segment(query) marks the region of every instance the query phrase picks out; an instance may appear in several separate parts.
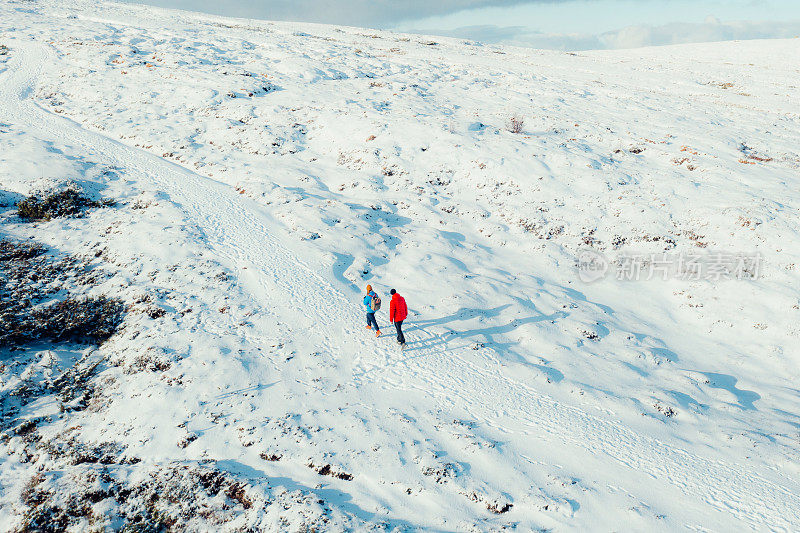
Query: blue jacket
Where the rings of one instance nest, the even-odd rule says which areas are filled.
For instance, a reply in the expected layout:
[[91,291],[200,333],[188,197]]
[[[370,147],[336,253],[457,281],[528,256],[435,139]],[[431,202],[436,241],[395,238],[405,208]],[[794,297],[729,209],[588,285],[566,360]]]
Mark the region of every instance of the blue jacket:
[[364,297],[363,302],[364,305],[367,309],[367,313],[375,313],[375,311],[371,309],[372,298],[377,297],[377,293],[374,292],[376,291],[371,291]]

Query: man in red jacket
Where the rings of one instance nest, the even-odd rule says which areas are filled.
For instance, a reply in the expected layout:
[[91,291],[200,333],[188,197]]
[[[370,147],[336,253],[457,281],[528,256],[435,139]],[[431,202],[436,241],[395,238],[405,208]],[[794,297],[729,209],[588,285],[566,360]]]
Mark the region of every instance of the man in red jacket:
[[407,318],[407,306],[404,298],[397,293],[395,289],[391,289],[390,293],[392,296],[390,303],[390,322],[394,323],[397,331],[397,340],[401,347],[401,349],[405,347],[405,338],[401,329],[403,321]]

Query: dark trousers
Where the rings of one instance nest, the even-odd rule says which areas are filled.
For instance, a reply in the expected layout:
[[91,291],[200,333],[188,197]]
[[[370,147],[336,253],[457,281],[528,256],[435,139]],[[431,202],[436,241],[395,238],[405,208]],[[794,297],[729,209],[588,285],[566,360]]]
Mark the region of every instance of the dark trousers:
[[379,331],[380,329],[378,325],[377,321],[375,317],[375,313],[371,313],[367,313],[366,315],[367,319],[367,325],[370,326],[374,326],[375,329]]
[[405,344],[405,338],[401,329],[403,321],[395,321],[394,324],[396,328],[397,334],[397,341],[401,344]]

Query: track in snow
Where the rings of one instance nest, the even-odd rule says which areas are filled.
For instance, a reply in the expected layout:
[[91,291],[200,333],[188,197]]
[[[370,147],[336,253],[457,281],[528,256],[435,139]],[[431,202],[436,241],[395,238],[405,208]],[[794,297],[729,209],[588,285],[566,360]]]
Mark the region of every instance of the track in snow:
[[[85,129],[69,119],[45,111],[31,99],[38,78],[49,57],[47,48],[33,43],[19,43],[0,84],[0,119],[20,125],[44,139],[60,142],[67,141],[83,148],[86,154],[149,181],[171,197],[204,232],[210,246],[218,256],[228,259],[240,274],[242,266],[248,266],[248,275],[256,278],[262,292],[251,296],[277,312],[299,309],[303,318],[296,329],[312,331],[328,350],[327,356],[360,387],[405,389],[422,393],[408,395],[408,402],[431,396],[437,406],[445,410],[457,403],[489,425],[523,436],[531,435],[550,446],[570,447],[599,461],[613,461],[620,478],[615,480],[620,487],[641,476],[653,485],[652,491],[670,493],[705,502],[718,511],[719,524],[790,529],[800,523],[800,485],[787,479],[770,479],[719,459],[709,459],[636,432],[620,424],[560,403],[507,375],[500,361],[488,351],[477,352],[438,341],[404,354],[379,344],[366,356],[358,356],[364,351],[361,308],[269,234],[269,221],[257,204],[241,197],[228,186],[199,175],[156,156]],[[274,292],[294,295],[290,302],[264,298]],[[416,334],[433,340],[443,340],[419,329]],[[525,458],[525,448],[514,451]]]

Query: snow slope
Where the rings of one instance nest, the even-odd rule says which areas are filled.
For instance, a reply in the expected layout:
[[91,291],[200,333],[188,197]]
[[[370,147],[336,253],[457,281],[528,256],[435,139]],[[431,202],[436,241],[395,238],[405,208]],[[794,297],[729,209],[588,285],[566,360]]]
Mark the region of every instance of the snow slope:
[[[37,417],[41,442],[112,443],[119,452],[110,465],[65,464],[9,432],[0,469],[0,523],[5,530],[24,523],[23,490],[37,470],[56,496],[80,492],[79,476],[105,468],[125,484],[159,477],[166,467],[208,465],[246,484],[250,505],[232,503],[221,516],[196,513],[179,523],[190,528],[485,530],[497,529],[794,530],[800,527],[797,353],[800,142],[798,40],[731,43],[574,54],[516,49],[347,28],[236,20],[112,3],[0,3],[0,40],[10,51],[0,62],[0,190],[24,195],[44,182],[70,178],[93,183],[121,203],[78,220],[23,224],[7,210],[0,231],[18,238],[33,237],[69,254],[103,250],[97,261],[115,274],[101,288],[133,302],[144,292],[167,314],[150,319],[134,305],[120,332],[89,355],[105,362],[92,379],[100,385],[91,409],[62,414],[52,397],[21,406],[12,423]],[[764,264],[758,280],[670,280],[581,282],[574,267],[577,252],[587,247],[609,255],[690,251],[763,254]],[[359,294],[369,282],[384,296],[394,286],[409,300],[408,350],[398,351],[383,311],[384,336],[375,340],[365,332]],[[56,348],[33,347],[29,364],[11,364],[18,352],[4,351],[3,390],[39,371]],[[94,524],[117,529],[113,498],[98,500],[76,528]],[[511,115],[525,116],[521,134],[506,131]],[[180,503],[170,502],[160,511],[176,514]]]

